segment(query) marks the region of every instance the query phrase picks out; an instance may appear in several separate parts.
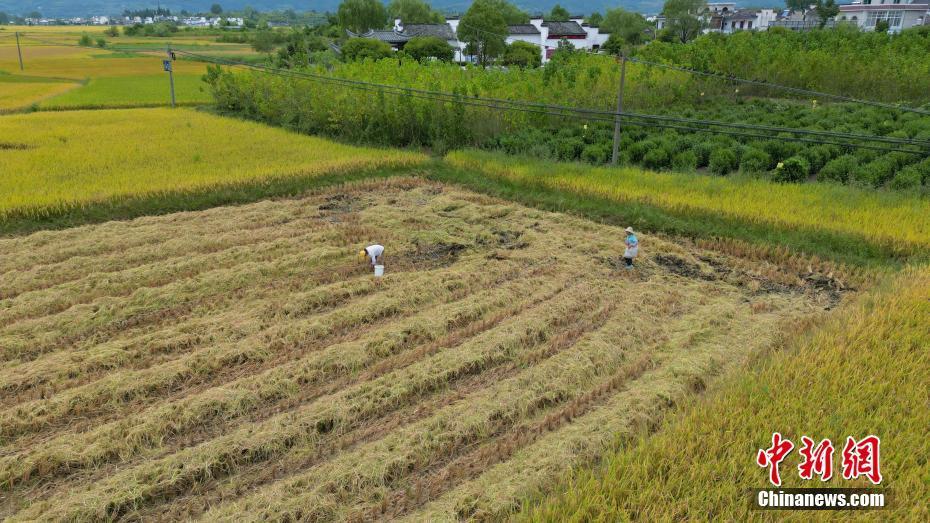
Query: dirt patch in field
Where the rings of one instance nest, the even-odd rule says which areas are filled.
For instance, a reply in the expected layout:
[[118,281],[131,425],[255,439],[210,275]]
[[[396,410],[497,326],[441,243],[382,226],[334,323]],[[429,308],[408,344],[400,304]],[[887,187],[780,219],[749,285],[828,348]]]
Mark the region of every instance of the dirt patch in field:
[[26,150],[32,148],[30,145],[21,143],[5,142],[0,141],[0,150]]
[[[701,392],[709,381],[774,343],[780,333],[832,306],[845,290],[841,278],[819,269],[807,271],[744,258],[677,239],[644,234],[636,270],[624,271],[614,250],[623,230],[570,216],[541,211],[421,180],[396,179],[364,182],[316,192],[311,196],[117,222],[0,241],[0,275],[14,275],[17,290],[0,302],[0,390],[13,392],[0,406],[0,519],[88,519],[193,514],[210,519],[409,516],[430,520],[479,515],[493,519],[631,427],[655,427],[669,407]],[[385,276],[376,279],[357,251],[371,242],[385,245]]]
[[355,195],[341,193],[326,197],[324,203],[319,206],[319,210],[333,213],[347,213],[361,210],[367,206],[363,199]]
[[415,239],[413,243],[413,247],[410,251],[406,252],[403,256],[412,266],[422,270],[450,266],[456,261],[461,253],[467,249],[466,245],[455,243],[438,242],[434,243],[429,242],[425,242]]
[[677,256],[670,254],[658,254],[651,258],[657,263],[665,269],[674,274],[688,278],[699,279],[707,281],[713,281],[718,279],[718,275],[713,271],[706,270],[698,264]]

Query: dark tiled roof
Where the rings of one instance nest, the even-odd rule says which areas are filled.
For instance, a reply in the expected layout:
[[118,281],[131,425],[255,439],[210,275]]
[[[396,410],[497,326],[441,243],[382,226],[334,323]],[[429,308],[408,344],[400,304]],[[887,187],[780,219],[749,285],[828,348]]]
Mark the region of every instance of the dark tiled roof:
[[456,40],[455,35],[450,25],[446,23],[440,24],[408,24],[403,27],[403,33],[411,37],[422,36],[434,36],[444,40]]
[[511,35],[536,35],[541,34],[537,27],[531,24],[519,24],[517,25],[512,25],[508,26],[508,33]]
[[586,36],[587,33],[577,22],[572,21],[568,22],[544,22],[542,25],[549,28],[549,36]]
[[744,11],[740,10],[742,11],[737,11],[727,16],[727,20],[754,20],[757,16],[757,12],[753,11]]
[[368,38],[380,40],[390,44],[398,44],[405,43],[410,40],[410,37],[403,33],[399,33],[393,30],[370,30],[364,33],[357,34],[347,30],[346,31],[349,37]]

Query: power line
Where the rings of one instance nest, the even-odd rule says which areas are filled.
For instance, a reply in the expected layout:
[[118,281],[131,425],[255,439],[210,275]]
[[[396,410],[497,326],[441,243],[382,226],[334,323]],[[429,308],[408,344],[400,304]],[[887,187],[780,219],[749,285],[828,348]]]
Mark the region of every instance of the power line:
[[[876,141],[894,145],[930,147],[930,143],[917,140],[845,133],[747,124],[738,124],[708,120],[699,120],[667,116],[607,111],[525,101],[478,97],[467,97],[463,94],[435,91],[314,74],[309,72],[278,69],[239,61],[219,58],[176,49],[177,54],[186,55],[200,61],[250,69],[270,74],[292,78],[314,80],[362,90],[383,92],[396,95],[404,95],[429,100],[502,110],[514,110],[529,113],[592,121],[606,121],[615,122],[618,117],[627,121],[628,125],[663,128],[760,139],[772,139],[771,135],[744,132],[751,131],[797,134],[817,137],[822,139],[811,139],[794,136],[790,141],[861,148],[889,152],[902,152],[914,154],[927,154],[923,151],[833,141],[822,138],[871,141]],[[80,45],[57,43],[29,37],[33,40],[53,45],[88,48]],[[111,48],[104,49],[139,52],[139,48]]]
[[[700,76],[712,77],[740,83],[763,86],[789,92],[853,103],[926,115],[930,115],[930,111],[899,105],[832,94],[813,90],[794,87],[762,80],[747,79],[714,72],[703,71],[687,67],[650,61],[633,57],[627,57],[627,60],[644,65],[669,69]],[[478,28],[459,22],[459,25],[475,31],[500,37],[507,38],[511,36]],[[519,40],[547,49],[558,49],[549,45],[523,40]]]
[[712,77],[729,81],[766,87],[795,93],[853,103],[926,115],[930,115],[930,111],[917,108],[861,99],[783,85],[761,80],[752,80],[724,74],[693,69],[685,67],[649,61],[633,57],[627,57],[630,61],[649,66],[663,68],[691,74],[699,76]]
[[[632,113],[600,111],[553,105],[478,97],[468,97],[459,94],[426,90],[339,78],[300,71],[284,70],[237,61],[206,56],[184,51],[176,53],[218,64],[241,67],[283,77],[320,81],[361,90],[383,92],[428,100],[501,110],[508,110],[589,121],[613,121],[618,117],[628,120],[629,125],[675,129],[760,139],[772,139],[771,134],[755,134],[733,130],[693,127],[693,125],[704,125],[718,127],[728,127],[771,132],[776,129],[780,132],[800,133],[816,136],[870,141],[880,137],[889,144],[930,147],[930,143],[911,140],[821,131],[814,131],[763,126],[754,127],[748,124],[737,124]],[[926,154],[922,151],[834,141],[793,137],[791,141],[860,148],[889,152],[902,152],[916,154]]]
[[[930,147],[930,142],[903,138],[898,138],[827,131],[822,131],[782,127],[732,123],[657,115],[599,110],[533,102],[479,97],[471,97],[467,99],[498,104],[503,109],[519,106],[562,113],[568,112],[582,114],[590,118],[599,117],[621,117],[717,127],[724,127],[767,132],[801,134],[805,135],[858,140],[878,141],[891,144]],[[294,77],[300,77],[347,85],[368,86],[382,90],[398,91],[411,94],[420,94],[457,102],[465,95],[438,91],[432,91],[407,87],[346,79],[300,71],[286,70],[283,75]],[[217,63],[248,68],[273,73],[279,73],[283,70],[239,61],[217,58],[184,51],[177,51],[178,53]]]

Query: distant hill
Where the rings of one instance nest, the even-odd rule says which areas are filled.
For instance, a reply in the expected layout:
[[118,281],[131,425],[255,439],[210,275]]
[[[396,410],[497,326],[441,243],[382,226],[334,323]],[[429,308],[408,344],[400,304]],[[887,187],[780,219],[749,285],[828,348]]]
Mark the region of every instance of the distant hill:
[[[155,8],[157,0],[148,1],[132,0],[0,0],[0,11],[12,14],[24,15],[34,11],[40,12],[43,16],[56,17],[84,16],[98,14],[120,14],[126,9]],[[341,0],[194,0],[186,1],[167,0],[160,2],[161,7],[166,7],[175,12],[185,9],[192,12],[207,11],[212,3],[218,2],[226,9],[240,9],[247,5],[262,11],[277,9],[292,9],[296,11],[316,10],[321,11],[335,11]],[[602,12],[609,8],[619,7],[644,13],[657,13],[665,0],[519,0],[514,3],[529,12],[548,12],[554,4],[558,3],[573,13],[584,14],[594,11]],[[430,3],[437,9],[454,12],[463,11],[471,4],[468,0],[436,0]]]

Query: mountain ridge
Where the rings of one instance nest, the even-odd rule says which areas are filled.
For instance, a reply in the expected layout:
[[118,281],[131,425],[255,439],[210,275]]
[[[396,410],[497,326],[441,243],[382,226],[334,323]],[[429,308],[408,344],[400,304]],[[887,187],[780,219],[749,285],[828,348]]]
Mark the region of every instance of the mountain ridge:
[[[92,15],[119,15],[126,9],[136,9],[155,8],[159,1],[109,0],[0,0],[0,11],[15,15],[26,15],[34,11],[38,12],[47,17],[84,17]],[[177,1],[168,0],[159,2],[161,7],[168,8],[174,13],[179,13],[183,9],[193,12],[207,12],[213,2],[220,3],[225,10],[237,10],[250,6],[260,11],[292,9],[299,12],[304,11],[335,12],[341,0],[312,0],[308,1],[280,0],[207,0]],[[606,9],[618,7],[646,14],[654,14],[660,11],[665,0],[628,0],[620,2],[616,0],[545,0],[533,1],[525,0],[513,2],[525,11],[532,13],[548,12],[555,4],[559,4],[574,14],[588,14],[594,11],[603,13]],[[467,0],[437,0],[431,3],[435,9],[445,12],[464,12],[471,2]]]

